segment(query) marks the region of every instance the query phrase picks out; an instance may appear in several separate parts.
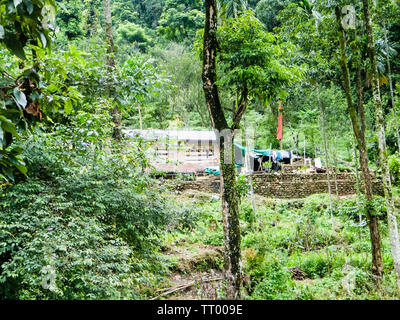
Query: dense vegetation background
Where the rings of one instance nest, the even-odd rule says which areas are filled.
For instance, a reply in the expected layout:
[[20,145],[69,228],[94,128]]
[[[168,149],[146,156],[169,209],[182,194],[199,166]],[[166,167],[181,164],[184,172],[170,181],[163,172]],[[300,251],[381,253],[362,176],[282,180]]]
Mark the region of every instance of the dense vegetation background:
[[[168,274],[177,269],[177,261],[162,254],[171,244],[189,246],[196,243],[223,247],[223,233],[219,221],[218,201],[208,195],[195,199],[176,199],[173,192],[143,173],[147,167],[146,141],[114,140],[116,127],[212,129],[203,93],[201,52],[205,17],[203,0],[114,0],[110,2],[115,51],[110,53],[105,36],[104,2],[99,0],[12,0],[0,0],[0,6],[0,216],[0,298],[35,299],[141,299],[155,296],[157,289],[165,285]],[[284,129],[283,148],[324,158],[322,115],[326,129],[328,164],[344,169],[358,168],[358,153],[350,121],[339,60],[339,44],[335,27],[334,6],[349,4],[355,5],[357,30],[362,30],[361,1],[225,0],[219,1],[221,21],[227,21],[220,29],[219,39],[224,53],[218,66],[221,101],[228,113],[238,95],[242,78],[252,83],[246,114],[247,127],[255,128],[256,148],[280,147],[276,135],[279,99],[283,101]],[[371,249],[365,217],[366,199],[360,196],[349,200],[335,200],[334,211],[336,230],[330,230],[329,209],[323,196],[293,202],[258,199],[256,212],[252,211],[248,198],[240,202],[244,272],[251,278],[246,297],[258,299],[315,299],[398,298],[383,201],[378,196],[372,204],[381,224],[384,276],[380,292],[375,290],[369,254]],[[400,162],[396,113],[398,109],[400,66],[398,55],[400,36],[399,2],[377,0],[372,9],[374,33],[390,167],[394,184],[400,182]],[[367,145],[370,168],[380,171],[371,75],[367,58],[367,36],[349,31],[347,53],[354,84],[356,59],[361,55],[361,78],[363,85]],[[300,285],[291,278],[287,267],[300,267],[311,281]],[[218,259],[210,266],[199,265],[199,270],[223,267]],[[211,221],[219,225],[215,230],[209,227]],[[110,56],[116,64],[110,69]],[[182,200],[187,206],[177,205]]]
[[[347,109],[344,91],[340,87],[339,65],[334,50],[335,36],[330,28],[332,21],[321,18],[319,35],[305,6],[299,1],[261,1],[249,1],[246,7],[254,10],[256,16],[264,25],[266,30],[274,33],[282,55],[287,55],[285,62],[307,67],[310,74],[307,80],[282,88],[285,92],[277,93],[268,101],[252,98],[247,115],[249,127],[257,127],[257,147],[279,146],[276,136],[278,105],[278,99],[284,99],[286,132],[283,143],[284,147],[289,149],[297,147],[300,154],[305,136],[307,152],[311,155],[322,151],[320,120],[316,92],[312,81],[323,75],[322,100],[325,107],[329,144],[333,151],[335,137],[339,137],[336,148],[340,159],[350,161],[353,157],[351,149],[352,136],[349,118],[343,110]],[[204,25],[203,1],[150,0],[146,1],[111,1],[114,36],[117,50],[116,56],[121,67],[130,56],[142,61],[149,61],[162,83],[158,86],[156,95],[140,97],[143,128],[166,128],[172,126],[179,128],[207,128],[211,126],[204,101],[201,79],[201,60],[196,54],[198,40],[201,36]],[[104,23],[102,1],[60,1],[57,16],[58,30],[55,47],[65,50],[72,44],[84,51],[93,54],[104,44]],[[399,68],[396,49],[399,41],[399,24],[395,9],[387,25],[389,48],[387,54],[384,42],[384,29],[377,28],[378,61],[382,79],[382,93],[387,119],[387,143],[391,152],[397,151],[397,146],[388,81],[386,54],[390,56],[393,85],[397,83]],[[366,105],[367,121],[371,156],[376,156],[373,139],[374,117],[373,105],[366,92]],[[138,127],[139,119],[137,97],[133,97],[129,107],[129,114],[124,117],[125,125]],[[230,92],[228,88],[224,102],[228,105]],[[314,0],[315,9],[324,4]],[[364,75],[367,83],[369,75]],[[376,10],[383,11],[380,5]],[[237,11],[245,9],[239,6]]]

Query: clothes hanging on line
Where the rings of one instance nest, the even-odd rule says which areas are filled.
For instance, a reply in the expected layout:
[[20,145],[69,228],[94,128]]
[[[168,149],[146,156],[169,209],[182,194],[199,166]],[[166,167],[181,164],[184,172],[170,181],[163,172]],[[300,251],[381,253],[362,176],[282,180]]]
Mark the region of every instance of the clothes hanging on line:
[[315,167],[318,168],[322,168],[322,166],[321,159],[319,158],[315,158]]
[[282,113],[280,113],[278,119],[278,123],[277,136],[277,140],[281,140],[282,138],[283,127],[282,124]]

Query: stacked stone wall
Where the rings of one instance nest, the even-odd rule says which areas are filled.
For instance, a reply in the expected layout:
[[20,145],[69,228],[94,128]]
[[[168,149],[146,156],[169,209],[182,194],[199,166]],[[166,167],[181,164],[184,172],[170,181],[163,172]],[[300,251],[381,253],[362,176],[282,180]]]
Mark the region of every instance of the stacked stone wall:
[[[254,193],[273,198],[303,198],[313,194],[328,193],[328,177],[326,173],[300,174],[288,173],[278,174],[256,173],[252,175],[253,179]],[[193,181],[174,181],[173,183],[176,190],[181,191],[190,189],[204,192],[215,193],[219,193],[219,179],[216,177],[210,177],[209,179],[205,179]],[[339,173],[336,178],[338,191],[339,196],[356,194],[356,183],[354,174],[350,173]],[[383,183],[372,174],[374,193],[379,195],[383,195]],[[336,194],[336,188],[333,175],[330,175],[332,193]]]

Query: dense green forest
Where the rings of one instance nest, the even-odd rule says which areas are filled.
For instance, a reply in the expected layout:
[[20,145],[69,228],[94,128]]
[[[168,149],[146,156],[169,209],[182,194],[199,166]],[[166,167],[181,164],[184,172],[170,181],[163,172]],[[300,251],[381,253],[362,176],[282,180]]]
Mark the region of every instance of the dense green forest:
[[[400,198],[400,139],[398,114],[400,110],[400,2],[395,0],[0,0],[0,299],[166,299],[400,299],[400,239],[398,233]],[[129,139],[123,129],[223,130],[254,131],[254,148],[291,150],[305,158],[320,158],[328,174],[329,192],[300,199],[277,199],[254,194],[252,180],[237,172],[234,163],[225,165],[223,151],[233,152],[233,143],[220,143],[220,195],[200,191],[180,192],[176,187],[182,176],[171,182],[160,179],[150,160],[151,143],[141,138]],[[334,177],[339,172],[352,172],[357,180],[357,193],[343,197],[335,194]],[[374,195],[370,172],[382,180],[382,194]],[[277,140],[278,114],[283,114],[283,139]],[[209,280],[196,282],[204,276]]]

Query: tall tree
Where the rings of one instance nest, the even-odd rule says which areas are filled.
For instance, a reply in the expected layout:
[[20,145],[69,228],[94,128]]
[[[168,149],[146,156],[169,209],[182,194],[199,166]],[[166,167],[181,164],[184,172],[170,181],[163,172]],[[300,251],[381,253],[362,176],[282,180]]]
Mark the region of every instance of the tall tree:
[[392,77],[391,66],[390,55],[389,53],[390,49],[387,35],[388,33],[387,27],[385,23],[384,23],[383,27],[384,31],[384,37],[386,56],[386,60],[388,76],[389,86],[390,90],[390,94],[392,106],[392,110],[394,119],[397,142],[398,151],[400,154],[400,135],[398,121],[397,116],[395,99],[393,87],[393,82]]
[[220,161],[221,175],[220,180],[221,196],[223,219],[225,238],[225,269],[228,282],[228,297],[235,298],[240,296],[241,271],[240,270],[240,239],[239,210],[236,183],[236,170],[234,161],[225,161],[225,155],[231,155],[231,160],[233,159],[233,131],[228,124],[223,111],[216,82],[217,72],[216,70],[217,66],[216,62],[218,45],[217,40],[217,5],[216,0],[205,0],[205,11],[206,15],[205,20],[203,51],[203,68],[202,75],[205,98],[213,128],[221,132],[226,132],[230,133],[230,137],[225,136],[224,139],[220,139]]
[[103,0],[104,7],[105,29],[106,34],[107,52],[108,56],[107,57],[108,66],[110,67],[114,67],[115,65],[114,53],[115,53],[114,41],[112,27],[112,22],[111,11],[110,0]]
[[[253,12],[247,11],[237,17],[224,19],[221,24],[217,24],[217,12],[216,1],[206,1],[206,18],[203,43],[203,89],[213,128],[218,130],[223,139],[220,143],[221,193],[224,221],[227,275],[233,289],[229,294],[230,297],[238,297],[240,289],[240,237],[238,203],[236,184],[236,168],[233,159],[234,154],[233,142],[236,129],[240,128],[242,118],[246,110],[249,99],[256,97],[266,100],[284,93],[283,87],[293,81],[299,79],[300,69],[292,67],[288,67],[281,49],[276,43],[274,35],[265,31],[264,25],[255,17]],[[226,116],[219,95],[219,88],[224,89],[233,100],[233,108],[226,108],[231,115],[231,119]],[[221,75],[217,80],[217,60],[221,71]]]
[[331,220],[332,230],[334,230],[333,204],[332,201],[332,191],[331,184],[330,171],[329,156],[327,142],[326,126],[325,117],[325,113],[323,105],[321,100],[320,93],[320,86],[318,82],[316,86],[317,92],[317,98],[320,112],[321,122],[323,140],[325,157],[325,163],[327,171],[327,176],[328,190],[329,198],[330,210]]
[[392,188],[388,163],[386,143],[384,119],[379,83],[379,77],[376,58],[376,49],[375,49],[369,3],[369,0],[362,0],[363,6],[363,16],[368,42],[368,53],[370,62],[371,70],[373,96],[375,109],[376,127],[378,137],[379,145],[380,165],[382,169],[384,189],[389,230],[389,235],[393,260],[397,278],[397,284],[400,291],[400,241],[398,229],[397,219],[395,215],[395,210],[392,193]]
[[374,210],[372,205],[373,197],[373,192],[371,178],[368,163],[368,156],[365,138],[365,122],[361,88],[357,86],[359,114],[360,114],[360,119],[353,101],[350,77],[350,73],[347,61],[345,32],[342,23],[342,15],[339,7],[335,7],[335,11],[338,34],[340,53],[339,62],[342,73],[343,85],[345,91],[349,114],[351,119],[353,131],[355,136],[360,154],[360,162],[364,180],[365,191],[367,200],[366,207],[366,212],[370,233],[372,252],[372,271],[378,281],[382,278],[383,271],[379,229],[377,217],[373,214]]
[[237,17],[240,11],[244,12],[247,8],[247,1],[245,0],[220,0],[218,1],[220,14],[222,17]]
[[383,32],[383,39],[378,39],[377,44],[379,44],[381,53],[384,57],[386,61],[386,66],[390,93],[390,97],[393,116],[395,128],[395,133],[397,140],[397,149],[400,154],[400,135],[396,109],[396,104],[393,85],[392,65],[391,58],[397,52],[394,48],[389,42],[389,30],[391,21],[395,20],[396,15],[398,15],[398,10],[392,0],[377,0],[375,5],[377,10],[375,10],[376,20],[379,21]]
[[[115,60],[114,56],[115,52],[114,42],[112,28],[112,20],[111,13],[110,0],[103,0],[104,7],[105,27],[106,34],[107,52],[107,64],[109,68],[109,73],[112,74],[115,67]],[[114,124],[113,134],[114,140],[115,138],[118,142],[122,136],[120,128],[121,122],[121,118],[119,114],[117,104],[115,104],[112,110],[112,116]],[[108,90],[112,90],[112,88],[108,88]]]

